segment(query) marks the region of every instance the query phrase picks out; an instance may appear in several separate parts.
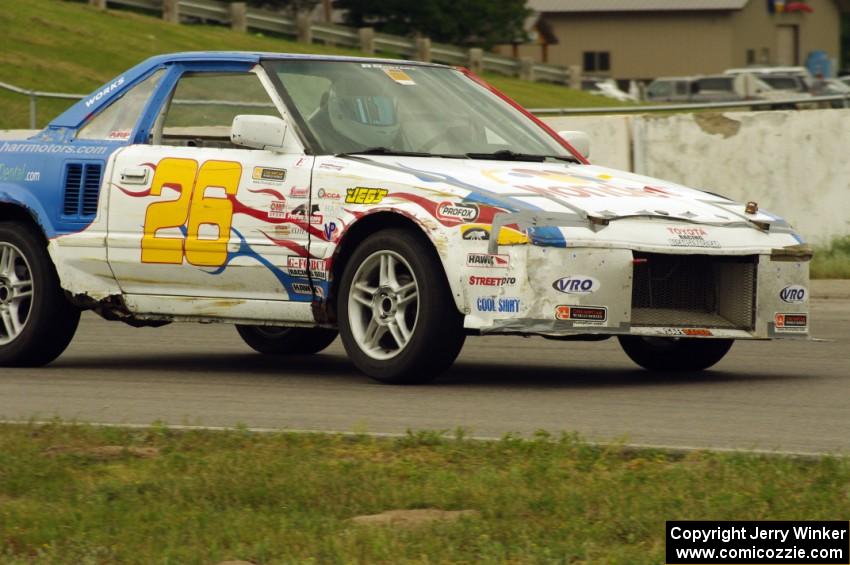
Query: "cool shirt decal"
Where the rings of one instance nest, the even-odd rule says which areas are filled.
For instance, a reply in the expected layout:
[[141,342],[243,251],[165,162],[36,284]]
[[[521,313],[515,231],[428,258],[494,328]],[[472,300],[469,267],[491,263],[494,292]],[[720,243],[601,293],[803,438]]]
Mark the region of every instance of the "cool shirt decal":
[[554,289],[560,292],[570,294],[589,294],[594,292],[600,288],[600,282],[596,279],[592,277],[581,275],[572,275],[555,280],[552,285]]
[[357,187],[348,189],[347,188],[345,202],[351,204],[376,204],[381,202],[388,194],[388,190],[378,188]]
[[521,301],[519,298],[507,298],[503,297],[499,298],[495,297],[479,297],[476,304],[478,311],[483,312],[514,313],[519,312]]
[[787,303],[796,304],[805,302],[807,297],[807,290],[805,287],[798,285],[789,285],[782,289],[779,294],[781,300]]
[[[160,196],[166,187],[176,191],[181,195],[177,200],[151,203],[146,209],[141,246],[141,262],[146,263],[183,264],[184,258],[192,265],[200,266],[221,267],[227,260],[227,245],[229,241],[233,214],[233,203],[226,197],[237,193],[242,171],[240,162],[208,160],[200,168],[196,160],[177,158],[164,158],[157,164],[149,195]],[[157,236],[158,231],[171,228],[185,228],[185,237]],[[217,238],[200,238],[201,225],[217,226]],[[209,187],[224,188],[225,198],[205,195]]]
[[507,268],[510,263],[510,257],[506,255],[475,253],[469,253],[467,256],[467,267],[474,267],[499,268]]
[[437,205],[436,214],[439,219],[448,220],[455,220],[463,222],[473,222],[478,219],[479,213],[479,209],[477,205],[469,204],[455,203],[444,201]]

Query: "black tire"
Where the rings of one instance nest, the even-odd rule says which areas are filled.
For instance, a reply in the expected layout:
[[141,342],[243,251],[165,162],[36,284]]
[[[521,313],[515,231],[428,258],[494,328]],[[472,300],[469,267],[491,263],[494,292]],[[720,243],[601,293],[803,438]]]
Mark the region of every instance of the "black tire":
[[665,338],[633,336],[620,336],[619,341],[624,351],[635,363],[649,370],[658,371],[701,371],[714,365],[724,357],[733,345],[734,340],[728,339]]
[[319,328],[293,328],[265,326],[236,325],[236,329],[246,344],[259,353],[270,355],[308,355],[315,354],[325,349],[336,339],[338,332],[334,330]]
[[[31,281],[32,296],[19,304],[16,315],[17,321],[23,324],[15,338],[0,346],[0,366],[11,367],[33,367],[46,365],[58,357],[67,347],[75,334],[80,316],[80,310],[69,302],[60,286],[57,274],[42,237],[33,227],[17,222],[0,222],[0,247],[13,248],[20,254],[15,269],[22,275],[26,273]],[[12,336],[11,332],[7,331],[0,320],[1,343]],[[0,290],[0,298],[12,296],[7,292],[12,283],[4,278],[6,290]],[[4,270],[0,265],[0,278]]]
[[[350,358],[359,370],[378,381],[391,384],[418,384],[430,382],[450,367],[462,349],[465,339],[463,316],[457,309],[440,261],[436,252],[424,236],[401,229],[389,229],[372,234],[362,242],[347,262],[341,280],[338,297],[338,323],[343,344]],[[349,305],[354,277],[363,265],[381,252],[389,252],[403,258],[417,287],[416,317],[407,342],[391,359],[378,359],[364,351],[354,335]]]

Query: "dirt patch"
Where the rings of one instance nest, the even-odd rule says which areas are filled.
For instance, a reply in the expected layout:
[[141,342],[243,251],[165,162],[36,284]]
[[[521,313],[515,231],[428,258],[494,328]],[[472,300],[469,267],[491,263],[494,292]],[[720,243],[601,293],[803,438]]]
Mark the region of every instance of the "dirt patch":
[[475,510],[446,511],[437,509],[415,509],[411,510],[393,510],[371,515],[357,516],[350,520],[357,525],[370,525],[381,526],[386,525],[402,527],[414,527],[440,521],[454,521],[464,517],[477,517],[481,514]]
[[724,138],[729,138],[737,135],[741,127],[741,122],[731,119],[720,113],[695,113],[693,116],[696,123],[705,133],[720,135]]
[[45,451],[45,456],[54,457],[61,455],[76,455],[89,457],[100,460],[107,460],[116,459],[124,457],[132,457],[145,459],[158,457],[160,454],[159,449],[152,447],[103,446],[84,448],[65,446],[52,446]]

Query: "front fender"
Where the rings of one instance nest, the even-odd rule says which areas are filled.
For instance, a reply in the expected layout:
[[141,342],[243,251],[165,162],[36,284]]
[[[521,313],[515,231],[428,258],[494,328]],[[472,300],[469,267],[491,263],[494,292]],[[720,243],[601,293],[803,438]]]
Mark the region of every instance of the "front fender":
[[57,237],[57,232],[46,211],[40,202],[33,193],[20,187],[20,186],[8,183],[0,183],[0,204],[9,204],[26,210],[40,228],[47,238],[51,239]]

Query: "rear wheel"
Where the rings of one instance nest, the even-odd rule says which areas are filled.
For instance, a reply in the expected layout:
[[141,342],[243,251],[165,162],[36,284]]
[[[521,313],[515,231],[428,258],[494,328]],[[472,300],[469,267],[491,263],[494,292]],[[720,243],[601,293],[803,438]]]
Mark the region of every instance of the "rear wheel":
[[728,352],[733,344],[733,340],[727,339],[662,338],[635,336],[620,336],[619,341],[626,354],[637,364],[647,369],[655,371],[699,371],[709,368],[721,360]]
[[325,349],[336,339],[338,331],[320,328],[293,328],[265,326],[236,325],[239,334],[246,343],[257,352],[270,355],[308,355],[317,353]]
[[80,310],[68,302],[60,286],[57,274],[41,237],[29,226],[19,223],[1,222],[0,227],[0,366],[40,366],[51,362],[66,349],[74,335],[79,322]]
[[356,250],[346,265],[340,284],[338,314],[340,333],[348,355],[360,370],[379,381],[396,384],[424,383],[434,379],[453,363],[464,344],[463,317],[457,309],[438,257],[425,239],[404,230],[385,230],[368,237]]

